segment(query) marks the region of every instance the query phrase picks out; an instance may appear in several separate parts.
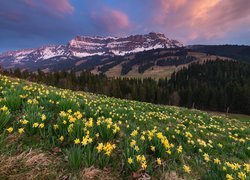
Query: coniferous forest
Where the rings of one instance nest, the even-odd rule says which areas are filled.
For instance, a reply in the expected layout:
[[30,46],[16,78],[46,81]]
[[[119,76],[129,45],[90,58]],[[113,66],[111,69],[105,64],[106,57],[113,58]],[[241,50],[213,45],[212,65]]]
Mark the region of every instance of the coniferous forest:
[[81,90],[105,95],[115,97],[148,102],[158,104],[163,104],[181,106],[191,108],[197,108],[203,110],[219,111],[224,112],[250,114],[250,64],[241,63],[234,61],[224,61],[219,60],[215,61],[208,61],[202,64],[194,63],[183,69],[175,73],[169,78],[155,80],[151,78],[142,79],[126,78],[108,78],[104,75],[94,75],[87,71],[79,73],[65,71],[45,73],[39,69],[36,73],[27,70],[23,71],[19,69],[11,70],[3,70],[2,74],[29,80],[35,82],[42,83],[62,88],[75,90],[77,91]]

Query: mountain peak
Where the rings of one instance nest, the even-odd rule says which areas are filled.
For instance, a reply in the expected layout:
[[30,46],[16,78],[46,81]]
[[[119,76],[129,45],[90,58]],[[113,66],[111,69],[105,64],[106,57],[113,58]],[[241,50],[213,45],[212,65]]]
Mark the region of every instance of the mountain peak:
[[100,36],[81,36],[79,35],[70,41],[69,41],[67,45],[53,45],[43,46],[39,48],[27,49],[7,52],[0,55],[0,63],[5,63],[9,61],[8,63],[19,64],[30,61],[39,62],[37,61],[45,60],[56,57],[62,57],[62,59],[70,59],[70,57],[76,57],[78,58],[90,56],[99,55],[99,56],[111,53],[118,56],[121,56],[154,49],[165,48],[174,48],[183,47],[183,44],[182,44],[176,40],[169,39],[162,33],[151,32],[143,35],[133,35],[121,37],[114,37],[108,36],[104,37]]
[[184,46],[179,42],[175,40],[168,39],[163,33],[150,32],[150,33],[142,35],[133,35],[122,37],[113,37],[107,36],[109,37],[93,36],[94,37],[86,36],[77,36],[68,43],[68,47],[70,51],[75,56],[79,56],[81,57],[89,55],[100,55],[111,52],[116,55],[122,55],[139,52],[147,50],[162,48],[175,48]]

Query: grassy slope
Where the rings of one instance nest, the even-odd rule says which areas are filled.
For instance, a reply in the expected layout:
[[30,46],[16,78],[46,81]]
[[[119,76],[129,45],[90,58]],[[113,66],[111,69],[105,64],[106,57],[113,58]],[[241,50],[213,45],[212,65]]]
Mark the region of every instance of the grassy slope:
[[[100,179],[110,176],[116,179],[138,177],[148,175],[157,178],[164,178],[183,177],[187,179],[225,179],[227,174],[237,178],[239,172],[244,173],[249,180],[249,159],[250,121],[245,121],[217,116],[212,116],[204,112],[175,107],[159,106],[146,103],[109,98],[104,96],[53,88],[0,76],[0,94],[1,98],[0,105],[0,132],[1,136],[0,145],[0,178],[26,179],[31,178],[61,178],[65,177],[90,178],[95,176]],[[98,153],[96,148],[101,142],[105,147]],[[191,173],[185,172],[184,165],[190,167]],[[13,132],[6,131],[9,127],[13,127]],[[215,163],[214,158],[218,158],[220,162]],[[77,144],[78,139],[85,145]],[[131,158],[132,163],[128,164],[128,158]],[[112,146],[105,146],[108,142]],[[4,120],[8,120],[5,125]]]

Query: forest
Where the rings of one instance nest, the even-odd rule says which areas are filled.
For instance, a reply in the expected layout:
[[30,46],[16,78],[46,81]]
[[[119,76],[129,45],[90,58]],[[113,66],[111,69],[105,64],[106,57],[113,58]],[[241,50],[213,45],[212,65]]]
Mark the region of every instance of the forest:
[[141,79],[129,78],[109,78],[104,75],[94,75],[87,71],[79,73],[63,71],[45,73],[38,69],[38,72],[30,72],[27,70],[22,71],[19,69],[1,70],[2,74],[44,84],[77,91],[83,91],[106,95],[113,97],[160,104],[172,105],[205,110],[235,113],[250,114],[250,64],[233,61],[227,61],[218,60],[214,61],[208,61],[202,64],[197,63],[193,63],[177,72],[172,74],[171,78],[167,79],[167,78],[157,80],[150,78]]

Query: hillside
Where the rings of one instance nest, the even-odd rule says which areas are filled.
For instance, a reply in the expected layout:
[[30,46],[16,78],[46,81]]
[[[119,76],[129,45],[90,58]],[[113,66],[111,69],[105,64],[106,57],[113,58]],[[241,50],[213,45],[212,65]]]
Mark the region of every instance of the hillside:
[[123,100],[87,93],[60,89],[0,76],[0,94],[1,98],[0,105],[0,130],[1,134],[0,143],[0,179],[32,179],[36,178],[43,179],[54,178],[67,179],[94,179],[128,179],[151,178],[176,179],[180,178],[189,179],[249,179],[250,166],[249,159],[250,122],[242,120],[210,115],[200,111],[167,106],[161,106],[133,101]]

